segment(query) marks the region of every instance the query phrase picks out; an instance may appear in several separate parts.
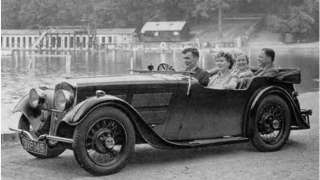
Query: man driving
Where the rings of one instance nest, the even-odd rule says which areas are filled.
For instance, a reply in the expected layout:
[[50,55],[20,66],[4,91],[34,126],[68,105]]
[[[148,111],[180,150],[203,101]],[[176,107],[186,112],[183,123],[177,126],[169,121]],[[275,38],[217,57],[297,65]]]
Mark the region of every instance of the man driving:
[[209,82],[209,80],[210,74],[206,71],[198,67],[199,56],[199,52],[198,49],[194,48],[187,48],[182,51],[183,57],[186,67],[185,71],[188,71],[193,73],[192,76],[198,80],[201,85],[206,86]]

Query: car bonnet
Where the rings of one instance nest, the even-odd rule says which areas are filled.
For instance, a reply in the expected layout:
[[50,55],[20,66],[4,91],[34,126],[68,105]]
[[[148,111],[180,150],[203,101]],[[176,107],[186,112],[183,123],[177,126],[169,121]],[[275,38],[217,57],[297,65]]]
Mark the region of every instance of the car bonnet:
[[98,85],[119,84],[117,85],[124,84],[142,84],[151,83],[149,84],[156,83],[176,83],[182,80],[186,77],[180,74],[129,74],[125,75],[116,75],[104,76],[88,77],[70,78],[65,81],[75,87],[92,86]]

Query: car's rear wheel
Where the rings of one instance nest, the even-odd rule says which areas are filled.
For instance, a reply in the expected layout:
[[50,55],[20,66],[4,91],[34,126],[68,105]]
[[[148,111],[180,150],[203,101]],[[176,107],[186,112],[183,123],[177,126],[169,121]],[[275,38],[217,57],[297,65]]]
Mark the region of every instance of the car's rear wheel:
[[85,170],[94,175],[108,175],[117,172],[123,168],[134,150],[135,140],[135,134],[133,126],[127,115],[117,108],[111,107],[101,107],[91,112],[76,128],[74,134],[74,145],[73,143],[74,154],[77,161]]
[[262,151],[275,151],[281,149],[286,142],[289,136],[290,132],[290,125],[291,117],[290,110],[286,102],[280,97],[276,95],[266,95],[260,102],[256,110],[255,119],[253,123],[253,136],[251,137],[251,141],[253,145],[257,150]]
[[[62,144],[58,143],[57,144],[53,146],[46,143],[47,148],[47,153],[46,155],[34,153],[30,151],[26,150],[28,153],[38,158],[51,158],[56,157],[63,153],[65,151],[65,147]],[[44,127],[39,131],[34,131],[27,118],[23,115],[22,115],[19,121],[18,128],[29,132],[35,139],[42,134],[39,134],[39,132],[44,132],[46,127]],[[20,133],[19,136],[20,142],[23,147],[23,139],[23,138],[28,140],[26,141],[24,141],[25,143],[30,141],[27,141],[32,139],[22,133]]]

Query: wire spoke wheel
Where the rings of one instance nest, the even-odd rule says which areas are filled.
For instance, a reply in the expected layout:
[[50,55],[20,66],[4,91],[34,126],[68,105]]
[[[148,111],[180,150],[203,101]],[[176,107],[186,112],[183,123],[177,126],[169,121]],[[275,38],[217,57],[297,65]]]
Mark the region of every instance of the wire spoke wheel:
[[134,150],[135,140],[135,134],[133,126],[127,115],[117,108],[111,107],[102,107],[104,106],[94,109],[75,129],[74,136],[73,150],[75,157],[80,166],[93,175],[108,175],[117,172],[123,168]]
[[87,152],[91,160],[97,164],[101,166],[107,166],[117,161],[126,145],[127,140],[124,128],[120,123],[115,120],[109,119],[102,119],[92,125],[87,134],[86,140],[86,144]]
[[254,147],[255,147],[260,151],[273,151],[281,149],[285,143],[289,136],[290,132],[290,126],[291,116],[289,107],[284,99],[277,95],[267,95],[261,99],[257,108],[253,125],[253,136],[251,137],[251,141]]
[[284,132],[285,125],[284,124],[285,113],[283,109],[284,108],[279,105],[280,104],[276,105],[272,103],[268,103],[270,104],[266,104],[262,107],[262,111],[258,119],[258,128],[259,134],[261,138],[265,143],[270,144],[274,144],[278,142],[282,136]]
[[157,70],[160,71],[175,71],[173,67],[166,63],[162,63],[158,65]]

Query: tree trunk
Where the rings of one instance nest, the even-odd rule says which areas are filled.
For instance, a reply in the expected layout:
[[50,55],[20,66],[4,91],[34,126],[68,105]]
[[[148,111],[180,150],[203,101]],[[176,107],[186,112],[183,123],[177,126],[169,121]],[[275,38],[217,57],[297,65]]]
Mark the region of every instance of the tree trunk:
[[222,9],[221,5],[219,5],[218,10],[218,26],[219,34],[219,38],[222,38],[223,37],[222,30]]

